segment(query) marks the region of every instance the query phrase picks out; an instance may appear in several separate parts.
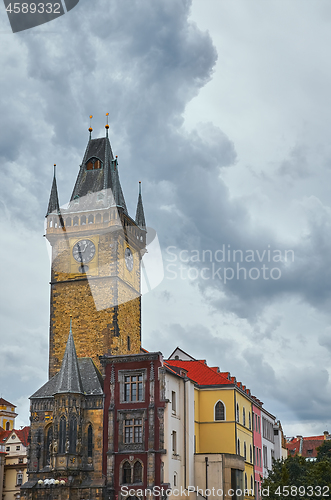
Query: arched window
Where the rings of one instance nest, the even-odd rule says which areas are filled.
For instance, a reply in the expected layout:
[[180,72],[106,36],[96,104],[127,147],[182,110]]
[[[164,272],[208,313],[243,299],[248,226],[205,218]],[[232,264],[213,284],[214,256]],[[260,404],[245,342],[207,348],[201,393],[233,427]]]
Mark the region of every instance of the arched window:
[[224,402],[218,401],[215,406],[215,420],[222,421],[226,420],[225,419],[225,407],[223,403]]
[[253,463],[253,456],[252,451],[252,447],[250,444],[250,462]]
[[94,216],[93,215],[89,215],[88,219],[88,223],[90,224],[94,223]]
[[78,226],[78,224],[79,220],[77,216],[75,216],[73,220],[73,226]]
[[125,461],[122,469],[123,470],[122,483],[126,484],[130,484],[131,482],[131,467],[129,462],[127,461]]
[[71,217],[67,217],[66,220],[66,221],[65,225],[69,227],[70,225],[71,227],[71,221],[72,223]]
[[127,336],[127,350],[130,351],[130,346],[131,348],[130,341],[130,336]]
[[237,443],[237,454],[240,455],[240,441],[238,438]]
[[86,170],[94,170],[102,168],[102,162],[97,158],[90,158],[86,164]]
[[101,214],[98,213],[96,216],[96,223],[100,223],[101,221]]
[[142,481],[142,465],[140,461],[136,461],[134,464],[133,469],[133,483],[143,482]]
[[10,430],[10,423],[8,420],[6,423],[6,429],[4,430]]
[[59,452],[60,454],[64,454],[65,452],[66,432],[66,420],[64,416],[62,416],[60,420],[59,439]]
[[103,214],[103,222],[109,222],[109,213],[107,212]]
[[246,442],[244,442],[244,457],[246,461],[247,452],[246,454]]
[[76,417],[72,417],[70,420],[69,433],[69,453],[74,454],[76,453],[77,432],[77,421]]
[[245,490],[247,490],[247,475],[245,472]]
[[45,446],[45,455],[44,453],[45,460],[45,464],[43,465],[50,465],[51,453],[51,447],[53,439],[53,427],[51,424],[50,428],[49,426],[46,433]]
[[245,408],[243,408],[243,425],[246,426],[246,419],[245,412]]
[[87,440],[87,451],[88,457],[92,457],[93,443],[93,433],[92,426],[91,423],[88,427]]
[[86,217],[84,214],[81,218],[81,225],[86,225]]
[[253,481],[253,477],[251,474],[251,490],[253,490],[254,485]]
[[239,406],[237,402],[236,409],[236,421],[239,422]]
[[250,411],[248,415],[249,417],[249,428],[251,431],[251,415]]

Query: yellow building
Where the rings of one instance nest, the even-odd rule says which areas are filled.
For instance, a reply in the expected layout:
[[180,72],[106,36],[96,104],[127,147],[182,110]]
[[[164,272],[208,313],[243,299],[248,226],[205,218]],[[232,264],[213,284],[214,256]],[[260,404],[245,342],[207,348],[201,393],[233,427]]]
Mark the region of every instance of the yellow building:
[[14,427],[15,419],[17,415],[15,411],[16,406],[2,398],[0,398],[0,427],[5,430],[12,430]]
[[25,427],[19,430],[13,429],[10,431],[4,431],[0,433],[0,440],[5,453],[3,473],[3,481],[2,500],[11,500],[20,498],[20,488],[23,483],[27,481],[27,451],[29,427]]
[[[250,391],[227,372],[222,374],[217,367],[208,367],[205,361],[190,359],[181,360],[176,358],[176,350],[167,362],[172,366],[176,366],[186,370],[188,378],[195,382],[195,409],[194,413],[195,423],[195,454],[222,454],[224,463],[232,457],[230,470],[226,472],[224,468],[224,491],[229,490],[235,483],[237,488],[243,491],[246,490],[246,494],[239,498],[254,498],[254,469],[252,415],[252,401]],[[236,480],[230,478],[236,474]],[[237,460],[233,461],[235,456]]]

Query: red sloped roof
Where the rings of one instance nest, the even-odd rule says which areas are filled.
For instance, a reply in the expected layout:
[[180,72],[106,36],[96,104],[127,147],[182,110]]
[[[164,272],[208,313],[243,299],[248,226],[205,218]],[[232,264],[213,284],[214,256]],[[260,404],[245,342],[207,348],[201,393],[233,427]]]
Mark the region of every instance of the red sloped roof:
[[1,444],[8,438],[12,431],[10,430],[2,430],[4,431],[0,432],[0,444]]
[[[321,441],[324,441],[324,435],[321,436],[305,437],[304,436],[302,446],[302,457],[317,457],[317,448],[322,445]],[[292,455],[299,453],[300,449],[300,438],[293,438],[291,441],[286,443],[286,448],[290,451]]]
[[233,384],[225,376],[215,371],[211,368],[206,365],[204,360],[187,361],[179,360],[167,360],[167,363],[170,365],[182,368],[187,371],[187,376],[199,385],[216,385]]
[[21,441],[24,446],[27,447],[28,443],[28,437],[30,429],[30,427],[29,426],[25,426],[24,428],[19,430],[15,430],[16,433],[18,437]]
[[11,406],[15,408],[17,407],[13,404],[9,402],[3,398],[1,396],[0,401],[0,405],[1,405]]

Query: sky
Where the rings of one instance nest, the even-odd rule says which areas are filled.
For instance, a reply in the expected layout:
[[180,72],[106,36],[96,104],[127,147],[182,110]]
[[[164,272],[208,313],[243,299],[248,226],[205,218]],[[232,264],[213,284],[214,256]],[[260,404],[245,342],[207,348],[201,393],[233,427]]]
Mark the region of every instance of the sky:
[[129,213],[135,215],[138,185],[141,180],[147,225],[156,230],[163,254],[164,280],[142,298],[143,347],[162,352],[167,358],[177,345],[193,356],[234,375],[247,386],[282,423],[286,436],[319,434],[331,430],[330,411],[331,385],[331,296],[330,113],[331,109],[330,4],[327,0],[231,0],[100,0],[93,2],[82,1],[64,16],[38,27],[12,34],[4,7],[0,12],[0,97],[1,101],[0,166],[0,201],[1,257],[0,322],[1,347],[0,394],[17,406],[16,426],[28,424],[29,398],[47,379],[50,263],[45,242],[44,221],[51,186],[53,164],[57,163],[57,180],[61,205],[69,200],[88,139],[89,117],[92,113],[93,137],[104,136],[105,114],[109,112],[109,135],[114,154],[118,155],[120,177]]

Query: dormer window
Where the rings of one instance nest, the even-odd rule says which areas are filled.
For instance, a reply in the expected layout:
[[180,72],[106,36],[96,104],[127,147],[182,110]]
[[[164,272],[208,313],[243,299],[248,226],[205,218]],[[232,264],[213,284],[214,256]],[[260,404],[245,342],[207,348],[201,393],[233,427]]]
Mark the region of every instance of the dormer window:
[[92,170],[101,169],[102,167],[102,162],[97,158],[90,158],[86,164],[86,170]]

